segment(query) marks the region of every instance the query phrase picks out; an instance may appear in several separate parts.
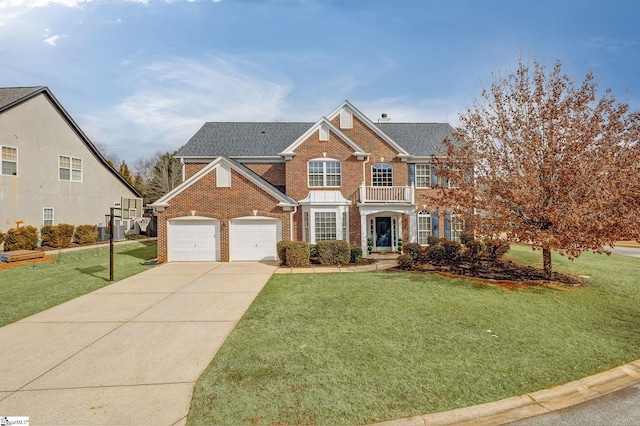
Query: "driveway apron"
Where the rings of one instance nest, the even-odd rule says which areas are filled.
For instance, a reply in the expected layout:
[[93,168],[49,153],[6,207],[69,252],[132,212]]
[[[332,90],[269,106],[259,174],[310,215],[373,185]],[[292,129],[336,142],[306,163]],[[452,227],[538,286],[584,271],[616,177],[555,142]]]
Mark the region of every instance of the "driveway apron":
[[0,328],[0,416],[29,416],[31,424],[145,424],[162,425],[185,424],[194,385],[233,328],[276,269],[276,265],[253,262],[224,263],[166,263],[164,264],[4,327]]

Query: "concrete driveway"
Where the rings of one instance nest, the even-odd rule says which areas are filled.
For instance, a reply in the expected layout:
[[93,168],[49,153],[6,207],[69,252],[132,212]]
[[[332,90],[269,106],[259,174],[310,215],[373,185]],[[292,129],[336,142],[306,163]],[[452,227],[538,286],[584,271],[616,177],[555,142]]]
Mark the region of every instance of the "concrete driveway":
[[242,262],[238,263],[174,263],[164,264],[17,322],[0,328],[0,416],[29,416],[31,424],[145,424],[162,425],[185,424],[195,382],[207,366],[233,328],[276,269],[275,263]]

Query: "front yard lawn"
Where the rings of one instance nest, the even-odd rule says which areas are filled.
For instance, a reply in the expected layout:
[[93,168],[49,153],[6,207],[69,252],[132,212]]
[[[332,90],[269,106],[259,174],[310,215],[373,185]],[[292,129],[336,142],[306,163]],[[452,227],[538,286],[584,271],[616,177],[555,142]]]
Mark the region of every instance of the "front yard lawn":
[[[569,382],[640,358],[640,259],[586,253],[573,263],[554,255],[554,267],[565,273],[590,276],[585,287],[532,287],[513,291],[468,280],[447,278],[433,274],[383,272],[375,273],[308,274],[274,275],[244,316],[197,383],[188,424],[363,424],[485,403]],[[528,264],[539,264],[542,255],[525,247],[513,247],[509,257]]]
[[[109,284],[109,247],[103,245],[76,251],[62,252],[56,255],[49,262],[27,262],[22,266],[0,271],[0,326],[6,325],[95,290]],[[132,243],[114,246],[114,282],[141,272],[150,268],[140,263],[156,257],[156,243]]]

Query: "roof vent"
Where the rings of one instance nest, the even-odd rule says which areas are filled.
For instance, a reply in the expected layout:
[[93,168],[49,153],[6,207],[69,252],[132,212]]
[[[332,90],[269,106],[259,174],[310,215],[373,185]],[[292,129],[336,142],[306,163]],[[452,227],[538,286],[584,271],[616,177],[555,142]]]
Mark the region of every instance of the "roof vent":
[[382,117],[378,119],[378,123],[386,123],[391,122],[391,120],[386,113],[384,113],[380,116]]

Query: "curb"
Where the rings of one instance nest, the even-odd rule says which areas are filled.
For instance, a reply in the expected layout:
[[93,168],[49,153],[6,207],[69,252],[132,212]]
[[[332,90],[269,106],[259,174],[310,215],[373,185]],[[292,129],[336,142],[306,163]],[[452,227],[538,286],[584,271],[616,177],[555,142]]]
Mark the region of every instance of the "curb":
[[573,406],[640,383],[640,359],[631,363],[600,373],[559,386],[497,401],[474,406],[447,411],[377,423],[371,426],[438,426],[453,425],[466,426],[501,425]]

